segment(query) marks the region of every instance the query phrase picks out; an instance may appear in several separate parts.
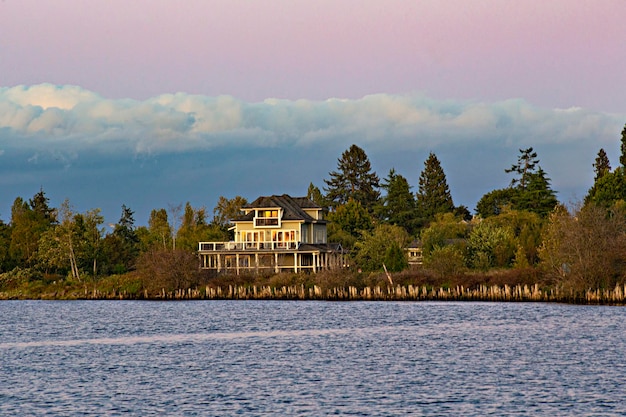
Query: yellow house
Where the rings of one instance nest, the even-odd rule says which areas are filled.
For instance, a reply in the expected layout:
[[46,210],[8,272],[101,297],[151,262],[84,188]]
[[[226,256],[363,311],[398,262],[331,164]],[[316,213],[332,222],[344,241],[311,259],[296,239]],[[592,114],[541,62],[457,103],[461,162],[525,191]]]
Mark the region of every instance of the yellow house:
[[291,197],[287,195],[261,196],[250,204],[242,208],[243,215],[233,220],[234,242],[199,242],[199,254],[202,268],[219,272],[233,272],[237,274],[244,272],[272,272],[291,271],[296,272],[305,271],[316,272],[320,270],[342,267],[344,254],[340,245],[327,243],[327,221],[323,219],[322,208],[306,197]]

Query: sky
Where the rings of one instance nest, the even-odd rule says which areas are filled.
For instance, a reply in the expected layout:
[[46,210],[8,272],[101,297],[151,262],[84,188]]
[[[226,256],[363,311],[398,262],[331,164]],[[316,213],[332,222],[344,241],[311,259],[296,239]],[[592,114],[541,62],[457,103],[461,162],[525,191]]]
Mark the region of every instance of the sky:
[[560,201],[568,204],[582,199],[593,181],[593,162],[600,148],[605,148],[614,167],[618,165],[621,132],[626,122],[626,24],[626,2],[619,0],[528,0],[521,2],[494,0],[257,0],[138,0],[130,1],[34,0],[1,0],[0,5],[0,220],[10,222],[10,207],[16,197],[29,199],[42,188],[55,207],[68,198],[78,212],[100,207],[108,224],[118,221],[122,203],[134,210],[137,224],[146,224],[151,210],[188,202],[211,212],[219,197],[245,196],[250,202],[260,195],[282,194],[305,195],[310,182],[321,188],[343,152],[355,143],[364,149],[381,180],[393,168],[417,190],[419,174],[430,151],[442,162],[455,204],[474,209],[482,194],[508,185],[512,177],[503,171],[517,161],[520,148],[534,147]]

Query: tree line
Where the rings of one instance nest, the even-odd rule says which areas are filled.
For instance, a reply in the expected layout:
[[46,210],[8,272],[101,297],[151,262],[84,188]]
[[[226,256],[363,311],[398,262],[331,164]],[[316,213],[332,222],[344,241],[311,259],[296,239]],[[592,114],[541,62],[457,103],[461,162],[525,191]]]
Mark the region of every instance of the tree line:
[[[620,165],[613,170],[604,148],[600,149],[592,167],[595,173],[594,183],[583,200],[573,208],[559,202],[536,152],[532,147],[521,149],[511,166],[503,171],[512,179],[507,187],[490,191],[479,199],[473,215],[467,207],[455,205],[440,160],[433,152],[425,159],[415,191],[405,177],[392,168],[382,180],[372,169],[367,153],[354,143],[337,160],[337,169],[329,173],[321,188],[311,182],[306,195],[321,207],[328,221],[328,241],[340,243],[350,252],[351,265],[363,272],[386,270],[393,272],[405,270],[408,266],[405,248],[416,244],[423,250],[423,269],[442,278],[479,271],[518,269],[534,269],[547,285],[562,285],[574,288],[607,287],[623,281],[626,267],[626,134],[626,125],[622,132]],[[220,197],[210,217],[206,207],[194,208],[189,203],[151,210],[147,226],[135,226],[133,210],[122,204],[120,219],[107,229],[99,208],[77,213],[67,199],[57,208],[52,207],[43,189],[28,200],[17,196],[11,208],[9,223],[0,222],[0,276],[9,277],[22,273],[33,279],[44,276],[81,281],[142,269],[158,284],[166,279],[182,287],[193,282],[197,268],[196,252],[198,241],[226,241],[232,239],[229,230],[230,220],[236,217],[248,200],[240,196],[230,199]]]

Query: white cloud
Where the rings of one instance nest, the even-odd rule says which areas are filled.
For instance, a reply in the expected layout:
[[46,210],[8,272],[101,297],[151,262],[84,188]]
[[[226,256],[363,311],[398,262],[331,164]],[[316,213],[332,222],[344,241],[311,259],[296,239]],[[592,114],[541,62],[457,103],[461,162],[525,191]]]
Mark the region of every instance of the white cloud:
[[245,102],[229,96],[209,97],[179,93],[161,95],[144,101],[107,99],[76,86],[41,85],[0,88],[0,139],[7,148],[35,148],[57,142],[73,151],[99,149],[106,152],[156,153],[201,150],[227,146],[275,147],[281,145],[311,146],[332,143],[363,143],[375,148],[428,149],[438,145],[473,142],[480,144],[495,142],[509,146],[520,144],[567,143],[588,140],[605,141],[614,140],[624,122],[625,116],[600,113],[578,108],[562,109],[538,108],[523,100],[515,99],[492,103],[446,100],[437,101],[420,95],[370,95],[357,100],[332,99],[323,101],[269,99],[258,103]]

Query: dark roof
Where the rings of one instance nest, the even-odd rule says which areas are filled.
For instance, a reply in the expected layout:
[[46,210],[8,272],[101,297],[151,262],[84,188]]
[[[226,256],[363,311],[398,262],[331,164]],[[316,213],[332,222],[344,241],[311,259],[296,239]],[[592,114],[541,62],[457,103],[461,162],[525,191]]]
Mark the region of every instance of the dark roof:
[[[281,195],[263,196],[257,198],[251,203],[243,207],[243,209],[270,208],[279,208],[283,209],[283,213],[282,220],[303,220],[306,222],[326,222],[323,220],[316,220],[304,211],[304,209],[322,209],[316,203],[306,197],[292,197],[286,194]],[[237,221],[252,221],[255,214],[252,210],[251,212],[233,220]]]

